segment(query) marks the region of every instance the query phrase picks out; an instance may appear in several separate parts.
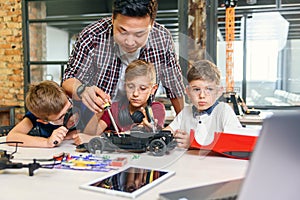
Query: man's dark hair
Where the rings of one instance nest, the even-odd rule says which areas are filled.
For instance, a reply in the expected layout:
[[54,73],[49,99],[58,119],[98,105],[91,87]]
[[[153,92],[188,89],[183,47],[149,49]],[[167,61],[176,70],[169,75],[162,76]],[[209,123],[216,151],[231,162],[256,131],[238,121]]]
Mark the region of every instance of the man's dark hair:
[[151,20],[155,20],[157,13],[158,6],[157,1],[158,0],[115,0],[114,2],[112,12],[115,19],[118,14],[119,14],[131,17],[144,17],[148,15],[150,16]]

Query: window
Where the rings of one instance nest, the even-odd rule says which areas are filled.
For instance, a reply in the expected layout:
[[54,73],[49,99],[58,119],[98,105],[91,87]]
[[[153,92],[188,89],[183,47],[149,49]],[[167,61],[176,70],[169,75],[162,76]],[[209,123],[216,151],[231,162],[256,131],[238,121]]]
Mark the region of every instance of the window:
[[[295,28],[300,26],[299,22],[300,4],[296,4],[289,1],[290,5],[282,1],[282,5],[276,5],[275,2],[263,5],[247,5],[246,3],[239,5],[235,8],[235,32],[234,51],[234,85],[238,94],[244,98],[248,107],[265,108],[288,108],[300,106],[300,70],[299,66],[300,60],[296,55],[300,53],[300,32]],[[218,7],[218,27],[219,31],[217,47],[217,65],[221,68],[224,79],[223,83],[225,84],[226,66],[226,51],[225,30],[225,8]]]
[[[53,0],[49,1],[24,0],[24,33],[25,39],[24,43],[25,53],[25,67],[24,71],[25,79],[25,86],[31,82],[49,79],[53,80],[59,83],[61,82],[63,73],[77,35],[84,27],[101,18],[111,16],[112,0]],[[174,41],[178,42],[178,16],[177,1],[173,1],[169,4],[167,0],[160,0],[159,4],[159,8],[157,16],[157,21],[162,24],[163,24],[169,29],[173,36]]]

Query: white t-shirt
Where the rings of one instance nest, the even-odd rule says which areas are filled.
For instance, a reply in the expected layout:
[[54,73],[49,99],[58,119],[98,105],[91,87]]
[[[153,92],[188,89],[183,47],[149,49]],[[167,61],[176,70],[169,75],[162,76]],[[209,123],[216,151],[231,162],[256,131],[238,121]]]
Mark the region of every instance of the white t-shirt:
[[214,132],[223,132],[225,128],[241,128],[242,126],[233,110],[228,104],[223,102],[219,102],[212,110],[211,114],[205,114],[194,117],[192,107],[192,105],[186,106],[183,109],[175,118],[169,125],[173,131],[180,130],[186,131],[189,135],[192,128],[195,132],[195,138],[197,142],[201,145],[209,145],[214,139]]
[[[119,48],[118,55],[121,60],[121,71],[118,83],[117,82],[117,87],[116,94],[120,92],[125,94],[124,88],[125,78],[125,71],[128,65],[128,64],[137,59],[138,59],[140,53],[140,49],[142,48],[136,49],[138,50],[132,53],[128,53],[124,52],[121,48]],[[117,101],[118,99],[118,95],[115,95],[115,97],[114,101]]]

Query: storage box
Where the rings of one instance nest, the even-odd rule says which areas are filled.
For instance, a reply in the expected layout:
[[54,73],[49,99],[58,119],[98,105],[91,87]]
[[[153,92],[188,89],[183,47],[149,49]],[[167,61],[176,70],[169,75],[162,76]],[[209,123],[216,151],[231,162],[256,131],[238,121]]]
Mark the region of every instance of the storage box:
[[210,145],[204,146],[201,145],[197,143],[194,136],[195,134],[194,130],[191,130],[190,135],[190,139],[191,143],[190,147],[194,149],[199,149],[210,150],[223,155],[227,157],[241,159],[249,159],[254,149],[256,142],[258,138],[258,135],[252,134],[246,135],[248,134],[227,133],[221,132],[215,133],[214,140]]

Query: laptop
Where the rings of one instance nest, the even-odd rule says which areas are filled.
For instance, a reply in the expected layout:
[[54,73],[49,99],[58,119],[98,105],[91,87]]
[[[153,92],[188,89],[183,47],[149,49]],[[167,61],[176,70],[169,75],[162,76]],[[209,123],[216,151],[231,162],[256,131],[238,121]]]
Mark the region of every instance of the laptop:
[[160,195],[160,200],[201,200],[224,199],[252,200],[269,199],[275,200],[290,199],[300,199],[299,184],[300,186],[300,111],[299,113],[281,114],[276,114],[264,120],[262,129],[254,151],[251,157],[250,162],[245,178],[231,181],[218,183],[194,188],[190,188],[177,191],[162,193]]

